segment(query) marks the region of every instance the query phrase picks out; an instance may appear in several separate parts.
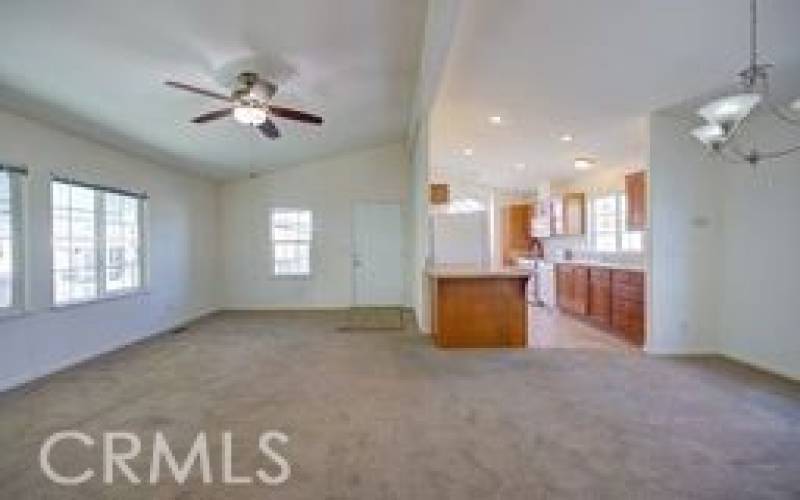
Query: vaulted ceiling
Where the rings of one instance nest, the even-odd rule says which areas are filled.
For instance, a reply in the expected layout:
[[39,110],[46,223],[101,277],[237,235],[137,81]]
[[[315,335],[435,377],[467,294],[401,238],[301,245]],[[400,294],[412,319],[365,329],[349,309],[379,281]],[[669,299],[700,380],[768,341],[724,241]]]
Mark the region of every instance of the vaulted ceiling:
[[[498,2],[463,0],[450,54],[432,123],[432,164],[435,176],[466,178],[493,185],[525,187],[542,180],[568,178],[576,175],[572,162],[577,155],[597,157],[598,167],[641,168],[646,166],[648,151],[648,116],[651,111],[733,84],[736,73],[748,63],[749,0],[617,0],[604,2],[580,0],[509,0]],[[793,89],[797,98],[800,93],[796,80],[784,78],[800,68],[800,0],[761,0],[759,44],[762,58],[775,64],[776,86]],[[489,116],[501,116],[502,124],[489,123]],[[566,133],[575,137],[571,143],[559,140]],[[472,149],[472,156],[466,156],[463,149]]]
[[[27,2],[3,2],[0,6],[0,103],[18,112],[47,120],[75,132],[163,163],[218,177],[238,175],[248,171],[284,166],[355,148],[402,140],[406,131],[416,78],[425,14],[426,0],[308,0],[274,1],[248,0],[185,0],[171,1],[39,0]],[[323,115],[326,121],[320,129],[279,120],[284,137],[276,142],[260,138],[254,131],[229,119],[203,125],[189,124],[191,117],[220,107],[218,102],[165,87],[164,80],[180,80],[227,94],[237,71],[254,70],[280,84],[275,103],[296,106]]]

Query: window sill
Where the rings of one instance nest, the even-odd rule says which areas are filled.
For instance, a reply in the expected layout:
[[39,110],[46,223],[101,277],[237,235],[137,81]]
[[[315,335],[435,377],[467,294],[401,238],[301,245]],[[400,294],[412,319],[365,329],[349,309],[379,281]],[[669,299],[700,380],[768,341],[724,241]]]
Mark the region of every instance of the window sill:
[[269,277],[273,280],[282,281],[307,281],[313,278],[311,274],[273,274]]
[[150,293],[149,289],[142,288],[132,290],[116,292],[105,295],[101,297],[81,301],[77,301],[60,304],[53,304],[50,306],[50,310],[55,311],[59,311],[84,306],[134,297],[149,295]]

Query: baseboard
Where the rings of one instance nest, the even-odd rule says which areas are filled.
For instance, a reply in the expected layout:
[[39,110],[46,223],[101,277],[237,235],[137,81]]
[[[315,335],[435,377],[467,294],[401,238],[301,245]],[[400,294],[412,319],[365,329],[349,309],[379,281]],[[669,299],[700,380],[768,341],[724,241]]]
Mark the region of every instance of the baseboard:
[[227,307],[219,309],[219,312],[300,312],[307,311],[311,312],[326,311],[343,311],[348,310],[352,307],[348,305],[317,305],[313,306],[293,305],[270,305],[268,306]]
[[800,374],[787,372],[764,364],[755,360],[730,353],[721,353],[720,356],[731,361],[745,365],[755,370],[779,377],[794,382],[800,382]]
[[28,374],[0,381],[0,393],[20,388],[25,385],[36,382],[104,355],[112,353],[150,339],[187,327],[192,324],[216,313],[218,309],[210,309],[177,321],[167,327],[146,334],[142,336],[129,339],[117,344],[113,344],[93,352],[62,360],[34,374]]

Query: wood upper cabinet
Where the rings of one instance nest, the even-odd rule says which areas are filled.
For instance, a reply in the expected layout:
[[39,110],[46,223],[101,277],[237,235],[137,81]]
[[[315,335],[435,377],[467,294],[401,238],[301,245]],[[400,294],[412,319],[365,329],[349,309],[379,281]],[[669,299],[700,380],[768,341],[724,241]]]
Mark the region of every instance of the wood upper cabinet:
[[586,210],[584,193],[567,193],[562,195],[553,197],[551,201],[552,223],[553,235],[583,235],[585,232],[585,214]]
[[626,175],[625,179],[626,201],[626,212],[627,230],[632,231],[645,229],[647,224],[647,179],[645,170],[631,174]]
[[515,204],[504,207],[503,246],[503,259],[506,264],[512,265],[516,263],[516,258],[522,255],[530,253],[532,247],[531,226],[533,211],[532,205],[528,204]]
[[563,208],[564,230],[564,235],[581,235],[585,234],[585,211],[586,213],[585,196],[583,193],[569,193],[563,196]]

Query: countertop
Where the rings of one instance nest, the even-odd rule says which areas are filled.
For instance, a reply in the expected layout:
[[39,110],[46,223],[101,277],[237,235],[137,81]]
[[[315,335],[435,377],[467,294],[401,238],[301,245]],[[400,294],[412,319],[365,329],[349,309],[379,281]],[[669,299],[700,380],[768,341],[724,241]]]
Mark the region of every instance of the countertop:
[[510,266],[491,266],[448,264],[441,264],[426,268],[426,273],[429,277],[436,278],[496,278],[501,277],[514,278],[527,278],[532,274],[533,270],[520,267]]

